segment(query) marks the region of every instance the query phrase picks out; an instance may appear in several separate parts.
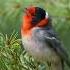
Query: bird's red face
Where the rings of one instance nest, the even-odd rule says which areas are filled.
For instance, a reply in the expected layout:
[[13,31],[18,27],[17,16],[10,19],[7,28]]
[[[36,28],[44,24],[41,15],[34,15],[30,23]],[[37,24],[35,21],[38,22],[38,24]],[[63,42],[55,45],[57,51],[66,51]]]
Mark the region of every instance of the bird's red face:
[[26,16],[31,17],[32,18],[35,14],[35,7],[28,7],[30,8],[26,8],[25,11]]
[[47,26],[48,22],[48,18],[46,18],[46,14],[44,10],[40,8],[36,7],[28,7],[30,8],[26,8],[25,13],[25,15],[23,17],[23,21],[21,29],[21,34],[27,35],[26,34],[30,33],[30,30],[34,27],[43,27]]

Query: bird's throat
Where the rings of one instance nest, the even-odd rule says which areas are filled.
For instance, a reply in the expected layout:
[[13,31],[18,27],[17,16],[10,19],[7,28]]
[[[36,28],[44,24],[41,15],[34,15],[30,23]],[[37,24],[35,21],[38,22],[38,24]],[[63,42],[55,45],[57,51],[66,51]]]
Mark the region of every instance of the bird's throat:
[[30,35],[30,33],[32,26],[29,24],[24,23],[22,26],[21,30],[21,34],[26,36],[29,35]]
[[21,28],[21,34],[24,35],[30,34],[30,31],[32,27],[31,23],[31,19],[27,17],[23,17],[24,20],[23,21]]

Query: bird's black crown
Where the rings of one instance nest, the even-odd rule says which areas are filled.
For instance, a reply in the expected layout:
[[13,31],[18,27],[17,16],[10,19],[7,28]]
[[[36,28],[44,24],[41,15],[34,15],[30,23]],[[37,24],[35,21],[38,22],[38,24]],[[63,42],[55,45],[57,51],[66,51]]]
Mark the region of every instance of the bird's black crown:
[[41,8],[37,7],[35,7],[36,11],[35,9],[35,16],[32,20],[33,25],[34,24],[39,22],[45,18],[46,14],[45,10]]

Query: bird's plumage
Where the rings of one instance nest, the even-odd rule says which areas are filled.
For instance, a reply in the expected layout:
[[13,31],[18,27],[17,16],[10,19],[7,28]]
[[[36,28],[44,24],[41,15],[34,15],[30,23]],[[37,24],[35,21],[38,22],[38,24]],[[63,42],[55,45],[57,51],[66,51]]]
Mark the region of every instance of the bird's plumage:
[[[70,65],[69,58],[68,60],[68,55],[63,46],[63,45],[58,37],[56,31],[55,33],[52,27],[51,23],[48,16],[46,19],[46,14],[44,10],[40,8],[36,7],[30,7],[32,8],[28,8],[27,11],[26,16],[25,14],[23,20],[24,20],[22,25],[21,32],[22,38],[22,42],[26,51],[31,55],[38,60],[38,61],[48,63],[46,64],[50,63],[52,65],[49,67],[53,68],[50,70],[63,70],[64,61],[69,65]],[[29,11],[31,10],[32,12]]]

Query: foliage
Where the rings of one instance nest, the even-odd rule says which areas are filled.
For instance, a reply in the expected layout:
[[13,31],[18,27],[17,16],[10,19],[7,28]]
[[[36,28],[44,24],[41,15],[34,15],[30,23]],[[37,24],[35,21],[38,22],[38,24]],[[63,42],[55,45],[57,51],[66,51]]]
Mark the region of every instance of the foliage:
[[46,66],[42,65],[35,60],[34,61],[33,57],[29,56],[28,53],[27,54],[23,47],[21,43],[21,40],[17,38],[18,36],[17,32],[16,34],[15,31],[12,32],[14,33],[10,34],[12,35],[8,37],[7,35],[5,36],[2,34],[0,34],[0,70],[40,70],[46,68],[44,67]]
[[28,55],[25,51],[23,47],[21,47],[21,43],[19,39],[17,39],[17,33],[15,33],[13,32],[9,38],[7,35],[5,36],[2,34],[0,34],[0,42],[1,40],[0,47],[0,70],[34,70],[36,68],[37,62],[35,62],[33,58],[30,56],[28,56]]
[[[20,28],[22,21],[22,17],[24,12],[23,11],[25,7],[32,6],[32,5],[34,6],[38,6],[43,8],[47,11],[48,11],[52,18],[52,22],[55,29],[59,34],[65,46],[65,49],[66,47],[68,53],[70,53],[69,50],[70,52],[70,0],[0,0],[0,70],[34,70],[34,69],[36,70],[36,67],[40,65],[30,56],[25,52],[24,48],[22,49],[19,41],[20,35]],[[65,70],[69,70],[67,66],[65,66]]]

